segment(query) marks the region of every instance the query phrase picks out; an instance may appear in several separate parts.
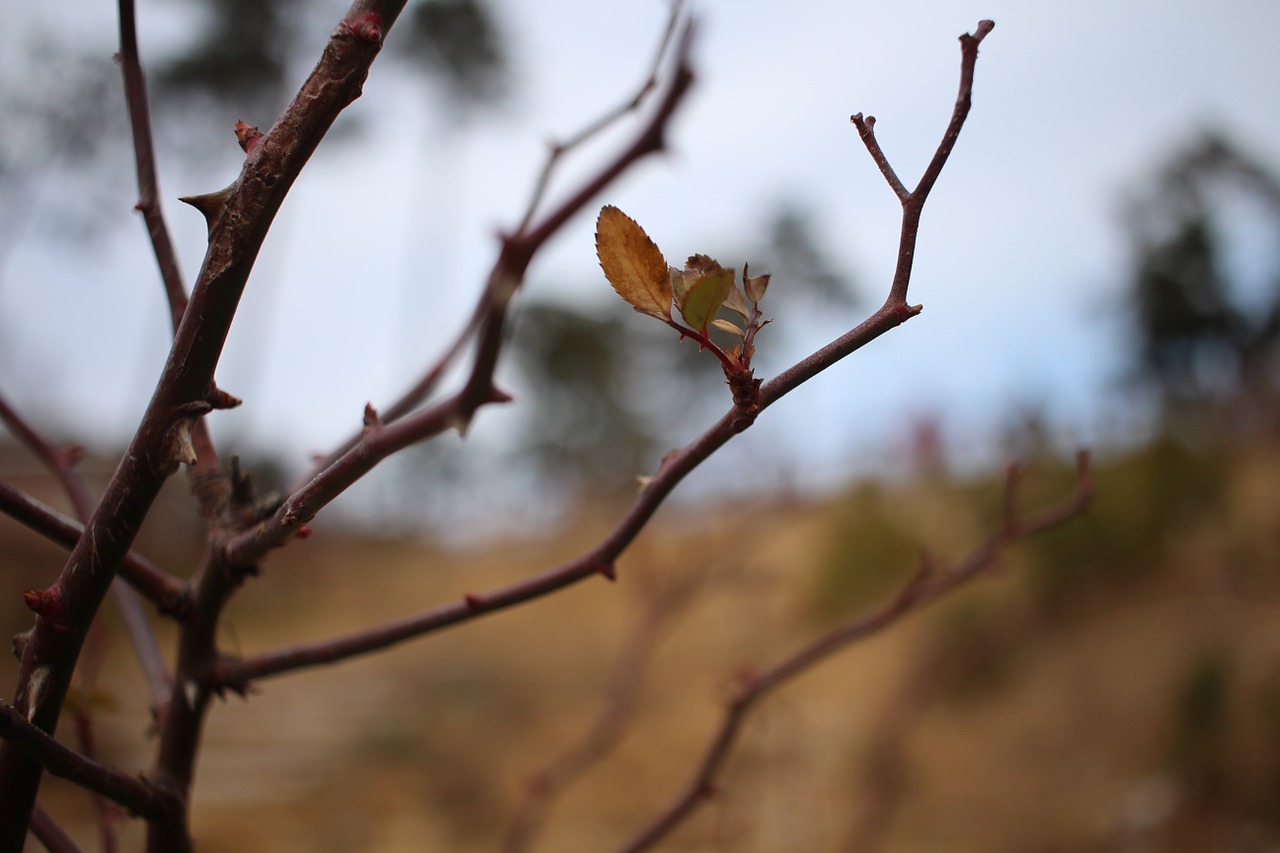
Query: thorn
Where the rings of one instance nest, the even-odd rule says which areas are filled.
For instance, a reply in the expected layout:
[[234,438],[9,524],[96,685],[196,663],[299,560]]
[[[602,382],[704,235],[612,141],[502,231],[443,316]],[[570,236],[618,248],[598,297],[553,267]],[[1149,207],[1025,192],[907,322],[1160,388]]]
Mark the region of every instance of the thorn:
[[478,596],[468,593],[463,596],[464,602],[469,610],[472,612],[480,612],[483,608],[483,602]]
[[235,184],[233,183],[225,188],[211,193],[199,195],[179,197],[180,201],[193,207],[205,217],[207,226],[208,234],[211,235],[225,208]]
[[513,401],[514,397],[510,394],[492,386],[491,385],[486,403],[505,404]]
[[595,570],[609,581],[616,581],[616,570],[615,565],[611,562],[597,564]]
[[206,395],[204,401],[209,404],[212,410],[224,410],[236,408],[242,404],[242,400],[220,389],[214,385]]
[[363,415],[363,425],[366,430],[381,428],[382,422],[378,412],[374,407],[371,402],[366,403]]
[[265,137],[258,128],[250,125],[243,121],[237,121],[234,126],[235,134],[240,145],[247,155],[262,142],[260,141]]

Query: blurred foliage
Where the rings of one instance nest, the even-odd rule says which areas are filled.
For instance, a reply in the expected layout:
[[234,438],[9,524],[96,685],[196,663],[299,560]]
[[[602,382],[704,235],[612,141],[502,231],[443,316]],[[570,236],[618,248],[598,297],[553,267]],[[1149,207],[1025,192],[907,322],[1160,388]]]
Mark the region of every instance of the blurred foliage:
[[[69,226],[87,235],[100,228],[101,206],[94,205],[95,193],[110,197],[113,206],[133,180],[131,142],[119,71],[110,59],[119,46],[115,27],[92,31],[53,26],[39,14],[15,16],[0,33],[0,71],[0,106],[11,129],[0,152],[0,253],[17,224],[50,222],[57,236],[64,237]],[[172,0],[169,10],[184,24],[168,29],[181,35],[140,45],[152,100],[152,117],[162,157],[172,153],[192,166],[236,153],[230,129],[236,118],[267,127],[313,66],[340,10],[309,0]],[[408,5],[403,23],[388,36],[388,51],[401,58],[400,69],[436,85],[442,104],[476,110],[495,106],[509,92],[508,43],[485,0],[427,0]],[[60,191],[64,181],[75,185],[75,193]],[[74,3],[62,13],[75,14]]]
[[824,622],[851,616],[893,595],[918,567],[925,548],[916,529],[908,519],[899,517],[890,506],[885,490],[873,484],[863,484],[838,503],[828,524],[826,540],[820,552],[811,597],[810,613]]
[[1211,793],[1223,784],[1224,742],[1230,717],[1229,700],[1233,680],[1229,661],[1219,651],[1206,655],[1193,663],[1181,682],[1176,687],[1173,702],[1173,715],[1171,760],[1186,786],[1197,793]]
[[153,75],[155,96],[162,106],[175,106],[194,96],[204,95],[235,106],[250,116],[282,101],[289,59],[298,47],[296,18],[301,0],[211,0],[205,0],[196,8],[207,19],[196,41],[176,56],[156,64]]
[[481,106],[497,102],[508,92],[510,84],[506,47],[498,24],[487,4],[478,0],[431,0],[409,7],[406,32],[398,34],[391,47],[400,55],[406,57],[431,77],[441,82],[452,103],[459,106]]
[[[1029,540],[1020,546],[1029,563],[1027,576],[1043,606],[1051,608],[1062,604],[1065,597],[1097,587],[1109,588],[1134,579],[1177,557],[1181,539],[1204,516],[1217,512],[1229,475],[1225,451],[1213,447],[1194,448],[1173,438],[1161,437],[1146,447],[1117,460],[1095,463],[1096,497],[1085,517]],[[1056,486],[1060,492],[1075,474],[1065,466],[1037,477],[1036,492]]]
[[1252,407],[1274,396],[1280,385],[1280,180],[1227,139],[1208,133],[1175,154],[1125,212],[1133,253],[1129,284],[1137,374],[1157,388],[1171,417],[1215,403],[1246,403]]

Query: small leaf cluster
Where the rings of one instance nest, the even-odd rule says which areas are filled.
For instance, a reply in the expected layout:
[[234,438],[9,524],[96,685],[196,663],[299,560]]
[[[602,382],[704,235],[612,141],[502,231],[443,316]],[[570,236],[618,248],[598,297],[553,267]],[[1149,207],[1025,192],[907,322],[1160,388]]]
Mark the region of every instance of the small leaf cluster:
[[[683,269],[668,265],[660,250],[637,223],[616,207],[604,206],[597,220],[596,243],[599,262],[610,284],[636,311],[659,319],[717,356],[731,385],[750,375],[755,336],[769,321],[764,319],[759,307],[769,283],[769,275],[750,276],[748,266],[744,263],[741,289],[736,283],[734,269],[724,267],[707,255],[697,254],[689,257]],[[713,328],[736,337],[739,341],[727,350],[711,340],[708,332]],[[719,317],[721,308],[740,319],[736,321]],[[673,305],[684,322],[684,326],[673,318]]]

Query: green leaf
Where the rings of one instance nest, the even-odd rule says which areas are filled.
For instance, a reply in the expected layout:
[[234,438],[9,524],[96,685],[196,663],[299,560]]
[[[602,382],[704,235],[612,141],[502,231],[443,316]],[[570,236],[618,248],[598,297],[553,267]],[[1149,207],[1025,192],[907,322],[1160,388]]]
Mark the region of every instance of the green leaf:
[[668,321],[671,317],[672,279],[666,262],[658,248],[638,224],[616,207],[604,206],[597,220],[596,241],[598,259],[607,279],[616,291],[638,311]]
[[703,255],[696,255],[689,258],[683,273],[684,283],[683,301],[677,301],[680,312],[690,327],[705,333],[712,320],[734,286],[734,270],[721,267],[715,260]]

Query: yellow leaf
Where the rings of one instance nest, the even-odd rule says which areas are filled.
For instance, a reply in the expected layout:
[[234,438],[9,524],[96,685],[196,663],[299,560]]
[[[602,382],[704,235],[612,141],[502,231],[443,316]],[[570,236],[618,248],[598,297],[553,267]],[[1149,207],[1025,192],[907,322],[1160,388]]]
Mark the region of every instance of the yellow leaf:
[[745,336],[744,330],[735,324],[725,319],[716,319],[711,322],[711,327],[736,336],[740,338]]
[[606,277],[617,292],[638,311],[660,319],[670,319],[672,298],[671,279],[667,264],[658,248],[639,225],[616,207],[604,206],[597,220],[596,241],[598,259]]

